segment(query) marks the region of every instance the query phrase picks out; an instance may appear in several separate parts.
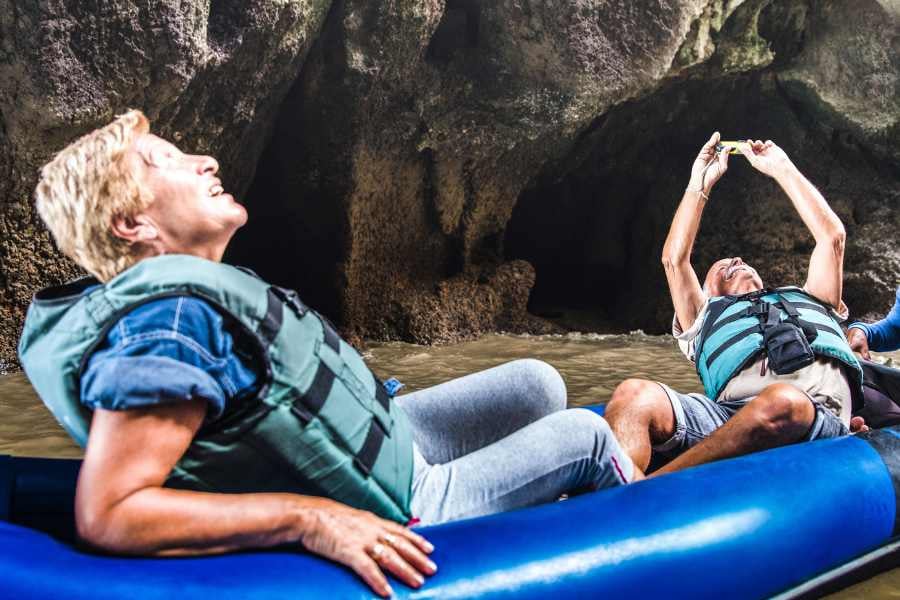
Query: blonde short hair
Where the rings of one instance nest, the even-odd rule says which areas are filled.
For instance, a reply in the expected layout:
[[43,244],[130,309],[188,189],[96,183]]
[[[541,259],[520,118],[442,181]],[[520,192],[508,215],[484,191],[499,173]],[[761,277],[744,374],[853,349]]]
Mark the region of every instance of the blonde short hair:
[[141,111],[132,110],[116,118],[113,122],[82,137],[61,151],[43,168],[35,193],[37,211],[53,235],[60,250],[83,268],[103,281],[107,281],[139,260],[139,248],[114,234],[111,227],[113,218],[120,215],[130,216],[147,207],[152,197],[136,176],[127,158],[128,152],[136,138],[149,132],[149,122]]

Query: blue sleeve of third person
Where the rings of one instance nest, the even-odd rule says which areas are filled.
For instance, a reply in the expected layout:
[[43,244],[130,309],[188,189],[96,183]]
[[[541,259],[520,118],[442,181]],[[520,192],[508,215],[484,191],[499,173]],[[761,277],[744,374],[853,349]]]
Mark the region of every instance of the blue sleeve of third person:
[[891,311],[884,319],[871,324],[856,323],[851,326],[861,328],[866,333],[869,349],[873,351],[883,352],[896,350],[900,349],[900,286],[898,286],[896,293],[895,303]]

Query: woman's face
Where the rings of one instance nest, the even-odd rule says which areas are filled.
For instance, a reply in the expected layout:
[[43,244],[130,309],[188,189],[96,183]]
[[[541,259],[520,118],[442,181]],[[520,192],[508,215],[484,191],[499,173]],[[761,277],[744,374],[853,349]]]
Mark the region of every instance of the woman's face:
[[154,198],[142,215],[156,227],[159,242],[166,253],[191,254],[219,260],[234,232],[247,221],[247,211],[225,190],[216,175],[219,167],[214,157],[185,154],[168,141],[151,134],[144,134],[136,139],[133,150],[143,182]]

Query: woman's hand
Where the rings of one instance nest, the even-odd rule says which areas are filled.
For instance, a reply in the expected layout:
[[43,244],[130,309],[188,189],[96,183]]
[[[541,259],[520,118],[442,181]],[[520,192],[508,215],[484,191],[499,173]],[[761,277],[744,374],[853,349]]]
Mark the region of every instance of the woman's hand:
[[424,575],[433,575],[438,567],[425,555],[433,551],[433,546],[421,536],[397,523],[380,518],[371,513],[353,508],[327,499],[321,499],[320,505],[311,511],[309,522],[305,527],[300,541],[307,550],[350,567],[378,594],[384,597],[390,596],[392,591],[381,569],[386,570],[411,587],[418,588],[424,583]]
[[740,144],[738,147],[739,151],[744,155],[753,167],[759,171],[773,178],[794,167],[794,166],[784,151],[770,140],[763,142],[759,141],[747,140],[747,144]]
[[853,327],[848,330],[847,336],[849,344],[852,350],[866,360],[872,360],[869,351],[867,336],[864,331],[856,327]]
[[690,183],[688,189],[695,191],[702,190],[707,197],[713,186],[726,172],[728,165],[728,152],[716,153],[716,146],[721,138],[719,132],[714,132],[708,141],[704,145],[693,163]]

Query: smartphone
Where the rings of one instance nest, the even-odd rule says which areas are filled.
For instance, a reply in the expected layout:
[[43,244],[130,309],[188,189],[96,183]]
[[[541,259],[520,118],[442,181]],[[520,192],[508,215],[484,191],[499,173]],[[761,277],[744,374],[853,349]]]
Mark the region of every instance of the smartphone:
[[738,148],[739,145],[747,145],[747,142],[735,141],[720,141],[716,146],[716,152],[721,152],[727,150],[729,154],[740,154],[740,150]]

